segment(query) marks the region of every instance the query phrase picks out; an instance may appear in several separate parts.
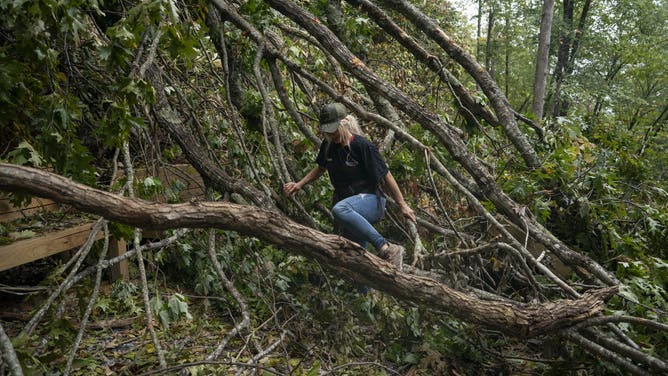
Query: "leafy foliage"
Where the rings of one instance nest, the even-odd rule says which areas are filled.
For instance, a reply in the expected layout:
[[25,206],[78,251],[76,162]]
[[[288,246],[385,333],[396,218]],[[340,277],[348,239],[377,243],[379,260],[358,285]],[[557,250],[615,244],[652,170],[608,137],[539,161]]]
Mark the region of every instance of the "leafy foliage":
[[[317,149],[296,127],[273,91],[268,94],[274,106],[266,109],[252,70],[258,48],[246,33],[224,22],[225,52],[212,44],[208,3],[165,0],[133,1],[40,0],[2,2],[0,20],[0,160],[49,169],[90,185],[106,185],[111,177],[114,150],[128,142],[140,165],[184,161],[181,146],[156,126],[151,112],[160,94],[185,116],[183,126],[229,174],[280,192],[282,182],[275,170],[272,148],[286,148],[288,168],[293,176],[304,176],[312,167]],[[358,10],[343,3],[341,14],[332,14],[330,1],[298,2],[318,18],[313,21],[338,26],[337,35],[369,67],[444,120],[467,131],[467,146],[496,177],[506,193],[525,207],[558,237],[614,272],[621,282],[621,293],[607,306],[611,314],[629,313],[665,322],[668,240],[666,98],[666,50],[666,10],[659,1],[637,0],[594,2],[578,55],[562,90],[568,106],[565,116],[549,118],[543,125],[544,137],[532,139],[544,164],[528,172],[508,145],[501,129],[463,121],[449,87]],[[615,371],[613,367],[542,338],[526,344],[454,320],[446,313],[401,303],[376,291],[363,294],[363,287],[331,275],[322,266],[252,238],[219,231],[216,255],[225,272],[251,308],[251,326],[258,329],[232,339],[230,346],[241,356],[251,356],[247,346],[290,333],[281,354],[266,361],[296,374],[314,375],[341,364],[371,360],[415,373],[434,374],[489,374],[578,372],[569,363],[585,364],[594,375]],[[153,278],[152,309],[158,319],[161,339],[178,344],[168,349],[172,363],[202,359],[202,350],[183,350],[181,343],[195,342],[215,349],[217,337],[206,335],[230,331],[242,308],[234,296],[223,288],[209,260],[206,231],[196,230],[188,237],[148,255],[146,264]],[[441,226],[456,229],[466,236],[453,240],[441,234],[420,233],[429,250],[448,251],[464,246],[462,239],[494,240],[484,222],[446,181],[438,177],[432,186],[424,156],[396,143],[386,159],[408,200]],[[496,12],[488,49],[478,52],[516,110],[525,112],[530,94],[539,2],[479,1],[487,15]],[[289,29],[290,24],[263,1],[245,1],[238,10],[256,29],[284,37],[276,46],[291,60],[360,103],[369,103],[364,86],[352,77],[336,77],[330,59],[305,37]],[[77,332],[68,320],[53,320],[38,336],[13,338],[25,370],[48,374],[58,367]],[[514,297],[521,294],[523,282],[503,274],[509,259],[497,253],[489,257],[433,265],[474,286]],[[98,320],[121,315],[142,315],[139,286],[120,282],[97,300],[93,316]],[[318,105],[330,99],[297,74],[285,70],[284,85],[303,122],[314,124]],[[322,178],[296,197],[320,228],[331,230],[332,222],[322,207],[328,207],[333,187]],[[445,2],[422,2],[419,6],[438,18],[446,32],[474,48],[484,40],[471,40],[470,29]],[[418,40],[484,104],[487,100],[463,70],[406,21],[397,16],[399,24]],[[138,197],[151,200],[166,193],[168,202],[180,202],[181,185],[170,186],[150,175],[134,182]],[[666,358],[667,336],[638,326],[622,325],[622,330],[657,357]],[[135,341],[136,352],[124,352],[125,364],[113,370],[133,375],[155,366],[155,349]],[[465,174],[432,134],[402,116],[408,132],[456,172]],[[155,59],[164,71],[167,87],[155,87],[139,73],[151,54],[149,40],[155,40]],[[79,373],[107,372],[99,360],[87,359],[76,366]],[[530,358],[540,353],[551,360],[566,356],[568,361],[543,364],[527,361],[519,365],[511,357]],[[382,231],[404,242],[406,237],[392,221],[385,221]],[[132,228],[113,224],[114,236],[132,239]],[[373,140],[383,139],[386,130],[363,124]],[[275,111],[276,129],[267,130],[267,111]],[[8,241],[11,225],[0,225],[0,242]],[[221,371],[203,364],[190,370],[204,374]],[[554,31],[554,55],[559,34],[569,26],[560,23]],[[587,278],[572,272],[571,282],[586,286]],[[264,142],[277,131],[282,141],[275,146]],[[79,288],[79,301],[85,301],[91,286]],[[351,373],[370,373],[369,369],[355,368]],[[522,125],[522,131],[533,136],[532,128]],[[280,202],[281,208],[292,210],[291,203]]]

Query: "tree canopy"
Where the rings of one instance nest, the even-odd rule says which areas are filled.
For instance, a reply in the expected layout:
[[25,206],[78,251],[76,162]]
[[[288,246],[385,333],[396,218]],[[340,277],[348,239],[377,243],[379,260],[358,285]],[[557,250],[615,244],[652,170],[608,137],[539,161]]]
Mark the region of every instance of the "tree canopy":
[[[124,372],[223,372],[217,366],[282,374],[317,374],[365,362],[383,372],[449,372],[560,371],[585,367],[591,374],[668,372],[666,297],[668,228],[666,139],[668,7],[661,0],[555,2],[551,28],[541,27],[542,1],[478,0],[475,19],[469,21],[450,3],[400,0],[296,1],[291,0],[133,1],[11,1],[0,4],[0,188],[18,205],[34,194],[100,217],[99,232],[109,224],[114,236],[127,238],[132,247],[125,257],[137,261],[135,284],[123,285],[134,312],[142,314],[154,359]],[[317,121],[321,105],[340,101],[359,118],[366,136],[377,144],[419,219],[415,224],[399,219],[392,204],[380,229],[409,250],[402,271],[334,233],[328,206],[333,188],[322,178],[294,197],[282,195],[282,184],[299,179],[313,167],[320,140]],[[94,370],[75,364],[88,318],[99,314],[105,293],[98,293],[103,269],[121,259],[104,260],[105,251],[89,246],[64,268],[54,267],[41,307],[22,328],[0,329],[4,372],[55,369],[66,374]],[[234,327],[221,331],[203,353],[179,356],[179,348],[169,344],[168,324],[190,315],[186,301],[178,293],[162,306],[161,289],[182,289],[221,299]],[[205,180],[207,199],[182,202],[179,186],[164,186],[156,177],[135,177],[135,169],[158,170],[180,163],[190,163]],[[60,336],[40,323],[59,296],[62,302],[53,317],[63,317],[70,288],[81,286],[79,329]],[[66,346],[52,352],[61,360],[48,360],[36,333],[42,333],[51,349],[64,337]],[[543,40],[544,87],[538,91],[539,32],[548,33]],[[152,243],[142,236],[142,230],[168,230]],[[383,296],[356,293],[357,284],[371,286]],[[320,340],[308,324],[317,322],[327,328]],[[8,238],[14,224],[0,224],[0,236]],[[270,345],[256,335],[260,329],[272,332]],[[230,351],[239,337],[249,346]],[[362,315],[376,328],[363,331]],[[360,306],[360,313],[336,307]],[[364,349],[380,342],[378,353]],[[283,359],[275,364],[265,362],[272,356]],[[235,350],[248,360],[239,362]]]

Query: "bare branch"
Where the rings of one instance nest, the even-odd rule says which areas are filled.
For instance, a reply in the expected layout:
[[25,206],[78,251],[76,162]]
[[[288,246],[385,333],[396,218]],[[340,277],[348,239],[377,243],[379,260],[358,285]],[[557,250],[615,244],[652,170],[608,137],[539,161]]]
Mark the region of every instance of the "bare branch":
[[589,352],[597,355],[606,359],[634,375],[641,376],[649,375],[649,372],[637,366],[628,360],[617,354],[607,349],[584,337],[578,333],[572,330],[566,330],[561,334],[566,338],[586,349]]
[[24,327],[20,333],[30,336],[53,303],[57,297],[66,292],[75,284],[75,277],[77,272],[93,245],[96,237],[102,226],[105,220],[99,219],[91,230],[86,241],[81,247],[82,252],[77,252],[81,254],[74,266],[70,271],[68,275],[58,287],[55,291],[52,292],[40,309],[36,312],[28,323]]
[[247,304],[245,299],[239,292],[231,281],[226,276],[217,258],[216,249],[216,237],[214,228],[209,230],[208,245],[208,252],[209,258],[219,278],[229,293],[233,296],[240,308],[242,316],[242,321],[236,325],[233,329],[226,334],[217,347],[207,358],[208,361],[213,361],[220,357],[221,354],[227,344],[232,338],[240,333],[242,329],[246,328],[250,322],[250,317]]
[[668,373],[668,365],[666,362],[644,353],[637,349],[619,342],[610,337],[607,336],[590,328],[585,328],[580,332],[593,341],[617,353],[627,357],[638,363],[641,363],[658,372],[663,373]]
[[[142,254],[140,246],[141,233],[141,229],[137,227],[134,230],[133,243],[136,250],[137,263],[140,274],[140,278],[142,286],[142,294],[144,305],[147,326],[157,353],[159,362],[161,368],[165,368],[167,365],[161,346],[153,325],[153,317],[150,302],[148,283]],[[134,181],[134,171],[129,151],[129,144],[127,140],[123,142],[123,152],[125,172],[127,177],[127,186],[130,199],[134,197],[134,191],[133,187]]]
[[103,220],[104,242],[103,248],[99,255],[96,267],[97,272],[94,287],[85,311],[80,321],[80,327],[73,344],[72,349],[66,363],[66,366],[64,371],[64,375],[68,375],[82,339],[88,319],[93,309],[98,296],[102,275],[103,268],[102,268],[101,263],[106,257],[107,252],[109,248],[109,232],[107,222]]
[[0,347],[2,350],[2,358],[7,365],[9,365],[10,371],[13,376],[23,376],[23,372],[15,351],[10,339],[5,332],[3,327],[0,322]]

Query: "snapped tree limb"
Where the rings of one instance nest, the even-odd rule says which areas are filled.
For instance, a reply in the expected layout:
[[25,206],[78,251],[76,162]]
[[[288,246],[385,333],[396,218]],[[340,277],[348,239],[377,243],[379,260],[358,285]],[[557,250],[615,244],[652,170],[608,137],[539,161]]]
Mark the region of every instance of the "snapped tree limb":
[[279,213],[252,206],[240,205],[224,202],[203,202],[169,205],[128,198],[80,184],[58,175],[37,169],[2,163],[0,167],[0,190],[27,193],[49,198],[57,202],[71,205],[79,210],[100,215],[111,220],[146,229],[195,228],[216,228],[234,231],[247,236],[255,237],[328,266],[331,270],[390,294],[402,300],[445,310],[462,320],[498,330],[512,337],[529,337],[555,331],[595,316],[604,309],[604,300],[609,298],[618,290],[614,287],[587,291],[581,298],[534,304],[484,301],[451,288],[431,279],[403,273],[387,262],[378,258],[352,242],[336,235],[327,234],[299,224]]

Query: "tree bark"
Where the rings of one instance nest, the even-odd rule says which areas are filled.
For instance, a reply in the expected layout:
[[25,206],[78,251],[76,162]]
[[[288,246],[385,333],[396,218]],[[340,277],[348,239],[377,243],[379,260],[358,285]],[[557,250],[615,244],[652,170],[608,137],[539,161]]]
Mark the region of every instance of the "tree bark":
[[554,0],[544,0],[542,8],[541,22],[539,35],[538,48],[536,56],[536,66],[534,80],[532,112],[537,123],[541,122],[543,115],[543,110],[549,63],[549,52],[554,10]]
[[281,102],[292,119],[306,138],[311,141],[314,145],[318,145],[321,141],[311,130],[306,124],[288,96],[287,91],[283,83],[283,78],[281,73],[277,66],[275,58],[270,58],[268,62],[273,82],[278,96]]
[[323,233],[292,221],[280,213],[249,206],[220,202],[203,202],[167,205],[123,197],[112,193],[95,189],[72,181],[61,176],[37,169],[1,163],[0,168],[0,190],[28,193],[51,199],[57,202],[71,205],[79,210],[100,215],[108,219],[140,228],[162,230],[172,228],[216,228],[235,231],[247,236],[252,236],[317,261],[336,272],[402,299],[422,305],[446,310],[462,320],[495,329],[514,337],[530,337],[550,332],[570,326],[600,313],[604,307],[604,299],[608,299],[616,292],[616,288],[589,290],[581,299],[556,301],[538,304],[523,304],[504,301],[484,301],[450,288],[431,279],[403,273],[387,262],[378,258],[347,239],[334,235]]
[[494,113],[477,101],[474,97],[458,79],[447,69],[436,55],[432,54],[421,45],[394,22],[389,17],[384,11],[374,4],[367,0],[347,0],[351,5],[359,7],[366,12],[373,21],[402,45],[417,59],[422,62],[434,72],[438,74],[442,80],[448,84],[452,91],[456,99],[455,103],[461,115],[470,123],[477,123],[475,116],[481,117],[491,125],[500,125],[499,121]]
[[492,62],[493,48],[492,44],[493,42],[493,32],[495,20],[496,12],[496,4],[492,1],[488,12],[487,25],[486,39],[485,50],[485,69],[489,72],[490,76],[494,77],[493,60]]
[[573,28],[575,0],[564,0],[563,5],[563,22],[567,30],[562,33],[559,40],[558,58],[554,73],[553,72],[554,90],[552,97],[552,102],[549,113],[555,116],[564,115],[568,104],[561,101],[561,88],[565,79],[572,73],[576,55],[582,35],[591,2],[591,0],[585,0],[577,28]]
[[10,339],[5,332],[0,322],[0,349],[2,349],[2,356],[4,363],[8,365],[11,375],[16,376],[23,376],[23,371],[12,344]]
[[480,60],[481,56],[481,52],[480,41],[482,37],[482,18],[483,4],[483,0],[477,0],[477,10],[476,19],[477,23],[476,34],[476,60]]
[[469,53],[459,46],[431,19],[405,0],[383,0],[382,2],[395,8],[417,27],[431,38],[473,77],[490,101],[491,106],[495,111],[502,127],[506,135],[520,154],[528,167],[535,168],[539,167],[541,163],[535,151],[524,134],[520,130],[509,102],[488,71],[477,62]]
[[504,20],[505,24],[504,31],[504,47],[505,54],[504,61],[505,65],[504,72],[504,94],[506,98],[509,96],[510,74],[511,74],[510,69],[511,43],[510,33],[511,31],[511,20],[510,16],[512,9],[511,5],[506,2],[504,9]]

